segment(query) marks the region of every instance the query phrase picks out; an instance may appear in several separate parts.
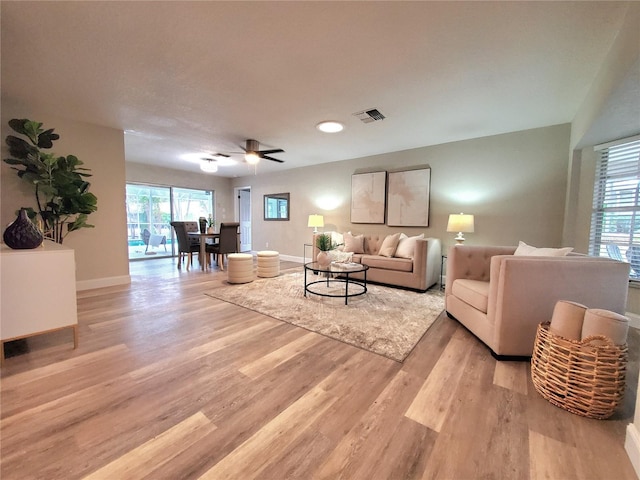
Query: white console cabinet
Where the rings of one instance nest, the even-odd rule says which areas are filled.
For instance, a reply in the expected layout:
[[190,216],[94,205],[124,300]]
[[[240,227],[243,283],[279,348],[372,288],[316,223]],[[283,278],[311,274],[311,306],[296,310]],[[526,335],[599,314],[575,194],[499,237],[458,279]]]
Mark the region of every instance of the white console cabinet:
[[50,241],[46,241],[37,249],[14,250],[4,244],[0,244],[0,359],[4,363],[4,342],[67,328],[73,329],[74,349],[78,344],[75,264],[74,250]]

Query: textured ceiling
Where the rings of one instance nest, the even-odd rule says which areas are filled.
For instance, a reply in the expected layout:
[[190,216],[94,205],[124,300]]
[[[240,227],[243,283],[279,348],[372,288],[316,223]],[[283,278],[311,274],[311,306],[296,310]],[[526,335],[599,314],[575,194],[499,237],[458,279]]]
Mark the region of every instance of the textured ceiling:
[[[283,148],[284,165],[262,160],[257,173],[280,170],[508,132],[570,122],[584,98],[614,40],[626,9],[624,2],[176,2],[22,2],[1,2],[2,96],[28,108],[49,111],[60,116],[124,130],[127,160],[198,172],[198,164],[180,158],[186,153],[238,152],[247,138],[255,138],[266,148]],[[320,133],[314,125],[327,118],[345,123],[345,131],[332,135]],[[377,107],[387,118],[367,125],[351,114]],[[236,167],[221,167],[218,175],[237,176],[254,172],[241,162]]]

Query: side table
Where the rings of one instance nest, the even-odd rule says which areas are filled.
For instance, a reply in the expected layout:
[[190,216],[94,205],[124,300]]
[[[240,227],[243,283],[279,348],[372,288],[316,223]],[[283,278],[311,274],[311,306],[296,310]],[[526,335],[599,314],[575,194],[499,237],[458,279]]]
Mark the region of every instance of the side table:
[[444,282],[444,277],[445,269],[444,271],[445,262],[447,258],[447,255],[441,255],[441,259],[440,278],[440,290],[444,290],[445,287]]
[[311,261],[315,261],[316,260],[312,258],[313,252],[313,245],[311,244],[306,243],[304,244],[303,253],[303,264],[307,263],[306,261],[307,257],[306,255],[307,247],[311,248],[311,254],[309,257]]

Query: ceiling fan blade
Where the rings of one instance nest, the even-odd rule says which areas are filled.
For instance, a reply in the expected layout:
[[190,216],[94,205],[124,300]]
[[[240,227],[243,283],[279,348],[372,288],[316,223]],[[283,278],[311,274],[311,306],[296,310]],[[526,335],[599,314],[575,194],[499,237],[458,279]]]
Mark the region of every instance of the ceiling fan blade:
[[260,154],[260,158],[261,158],[277,162],[282,163],[284,163],[284,161],[282,160],[270,157],[269,156]]
[[267,155],[277,153],[284,153],[284,150],[280,149],[272,149],[268,150],[260,150],[259,153],[261,154],[265,154]]

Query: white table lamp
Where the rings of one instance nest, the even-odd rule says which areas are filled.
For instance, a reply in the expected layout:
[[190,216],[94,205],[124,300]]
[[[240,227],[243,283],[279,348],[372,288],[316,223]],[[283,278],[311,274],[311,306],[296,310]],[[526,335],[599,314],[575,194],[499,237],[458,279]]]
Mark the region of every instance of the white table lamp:
[[314,227],[314,234],[318,233],[318,227],[324,227],[324,222],[323,215],[315,214],[311,214],[313,215],[309,215],[308,222],[308,227]]
[[461,214],[450,214],[447,227],[447,232],[458,232],[458,234],[455,238],[457,244],[463,244],[465,240],[463,233],[474,233],[474,215],[459,213]]

